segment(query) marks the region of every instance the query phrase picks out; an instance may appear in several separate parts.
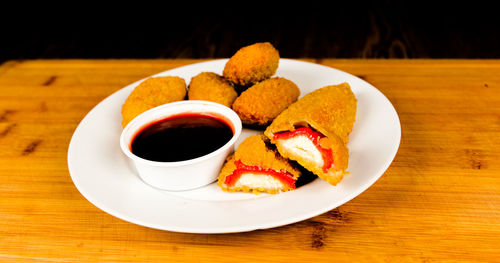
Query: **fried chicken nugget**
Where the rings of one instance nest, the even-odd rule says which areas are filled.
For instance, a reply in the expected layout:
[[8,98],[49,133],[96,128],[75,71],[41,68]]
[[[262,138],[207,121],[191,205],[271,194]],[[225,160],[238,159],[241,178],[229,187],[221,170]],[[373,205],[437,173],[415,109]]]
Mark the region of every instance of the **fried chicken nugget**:
[[237,96],[237,93],[230,82],[219,75],[215,73],[211,72],[202,72],[191,79],[188,89],[188,100],[205,100],[214,102],[222,104],[230,108]]
[[174,76],[167,76],[163,77],[152,77],[145,80],[138,85],[131,93],[122,106],[121,114],[122,112],[122,126],[124,127],[134,118],[145,111],[160,105],[176,101],[179,101],[184,99],[186,95],[186,84],[184,79]]
[[240,86],[249,86],[265,79],[269,78],[276,73],[279,63],[280,56],[278,51],[268,42],[263,42],[261,43],[257,43],[241,48],[231,57],[225,65],[223,72],[223,77]]
[[301,172],[297,166],[279,155],[275,149],[269,147],[268,139],[263,134],[258,134],[246,138],[238,147],[234,154],[228,157],[218,177],[218,185],[222,190],[232,192],[238,191],[258,193],[263,192],[274,194],[295,189],[297,179],[301,176]]
[[264,133],[277,147],[280,154],[286,158],[296,161],[305,168],[331,184],[335,185],[340,182],[348,165],[348,150],[346,145],[355,120],[357,101],[348,84],[343,83],[339,85],[325,86],[306,95],[291,105],[276,118],[267,128]]
[[232,108],[237,113],[244,124],[250,125],[263,126],[268,124],[277,116],[291,104],[297,100],[300,95],[300,91],[297,85],[290,80],[280,77],[274,77],[263,81],[252,86],[243,92],[234,102]]

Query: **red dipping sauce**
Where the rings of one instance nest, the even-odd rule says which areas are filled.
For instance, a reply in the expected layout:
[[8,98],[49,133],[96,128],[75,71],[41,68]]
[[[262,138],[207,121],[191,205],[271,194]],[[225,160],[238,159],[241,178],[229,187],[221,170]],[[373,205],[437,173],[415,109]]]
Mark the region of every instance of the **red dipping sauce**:
[[197,113],[190,113],[171,116],[166,118],[152,123],[143,128],[136,134],[131,143],[130,147],[132,153],[141,158],[153,161],[166,162],[173,162],[189,160],[203,156],[215,151],[230,141],[233,136],[233,129],[227,122],[214,116]]

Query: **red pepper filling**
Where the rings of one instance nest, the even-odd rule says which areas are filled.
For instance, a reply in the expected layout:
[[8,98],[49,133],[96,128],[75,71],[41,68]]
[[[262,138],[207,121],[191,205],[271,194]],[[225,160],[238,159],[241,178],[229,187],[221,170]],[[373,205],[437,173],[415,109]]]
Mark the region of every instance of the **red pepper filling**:
[[249,172],[253,173],[264,174],[270,175],[279,180],[283,183],[292,189],[295,189],[295,182],[296,180],[290,172],[283,170],[278,171],[268,168],[263,168],[257,165],[251,166],[243,164],[240,159],[235,162],[237,169],[231,174],[226,177],[224,183],[229,186],[234,185],[239,178],[245,173]]
[[319,140],[325,136],[318,132],[313,130],[308,127],[302,127],[296,129],[292,131],[283,132],[274,134],[274,140],[285,139],[289,139],[298,136],[307,136],[313,143],[321,154],[324,162],[323,166],[323,170],[326,174],[329,168],[333,167],[333,154],[331,149],[324,148],[319,144]]

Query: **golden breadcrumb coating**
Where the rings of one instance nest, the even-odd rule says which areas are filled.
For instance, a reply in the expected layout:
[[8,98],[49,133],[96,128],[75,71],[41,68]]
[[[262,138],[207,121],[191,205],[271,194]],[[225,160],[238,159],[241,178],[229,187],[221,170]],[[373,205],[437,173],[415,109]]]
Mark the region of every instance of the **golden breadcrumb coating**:
[[234,102],[232,108],[239,116],[244,124],[255,125],[259,125],[263,126],[268,124],[290,105],[297,100],[300,95],[300,91],[296,84],[289,80],[281,77],[275,77],[263,81],[250,87],[239,96]]
[[138,85],[131,93],[122,106],[121,114],[122,112],[122,126],[124,127],[134,118],[145,111],[160,105],[176,101],[179,101],[184,99],[186,95],[186,87],[185,80],[179,77],[173,76],[168,76],[164,77],[152,77],[145,80]]
[[256,165],[262,167],[270,168],[277,171],[284,170],[289,171],[296,179],[300,175],[300,171],[292,165],[290,164],[288,160],[282,157],[274,150],[269,148],[266,144],[267,138],[263,134],[259,134],[248,137],[242,142],[240,144],[235,152],[235,160],[241,160],[243,164],[251,166]]
[[343,83],[338,85],[325,86],[306,95],[291,105],[277,117],[266,130],[265,133],[268,138],[272,138],[275,133],[283,131],[293,131],[296,126],[309,126],[328,137],[335,135],[339,137],[347,144],[349,134],[352,130],[356,115],[357,105],[357,101],[348,83]]
[[[309,93],[291,105],[277,117],[267,128],[264,133],[277,147],[280,154],[284,157],[296,161],[305,168],[335,186],[342,178],[348,166],[348,161],[349,153],[346,145],[355,120],[357,100],[346,82],[339,85],[327,86]],[[327,149],[331,149],[333,154],[333,161],[334,165],[325,172],[318,164],[298,155],[289,152],[281,145],[280,140],[274,140],[274,134],[285,131],[292,131],[299,127],[306,127],[308,126],[326,136],[318,141],[321,147]]]
[[218,74],[211,72],[202,72],[191,79],[188,89],[188,100],[205,100],[214,102],[219,103],[228,107],[231,107],[233,103],[237,96],[237,93],[231,83]]
[[269,148],[266,143],[267,138],[261,134],[257,134],[246,138],[238,147],[234,154],[230,155],[227,159],[218,177],[218,185],[222,190],[232,192],[236,191],[253,192],[253,193],[266,192],[273,194],[285,191],[292,190],[285,185],[283,189],[272,189],[241,187],[229,186],[225,184],[225,178],[233,173],[237,168],[235,162],[240,161],[244,164],[250,166],[258,166],[262,168],[268,168],[277,171],[286,171],[293,175],[296,180],[301,174],[300,170],[286,159],[281,156],[274,150]]
[[280,56],[278,51],[274,48],[272,44],[268,42],[264,42],[260,43],[257,43],[241,48],[229,59],[224,68],[223,73],[223,77],[238,85],[247,86],[254,84],[270,77],[276,73],[279,63]]

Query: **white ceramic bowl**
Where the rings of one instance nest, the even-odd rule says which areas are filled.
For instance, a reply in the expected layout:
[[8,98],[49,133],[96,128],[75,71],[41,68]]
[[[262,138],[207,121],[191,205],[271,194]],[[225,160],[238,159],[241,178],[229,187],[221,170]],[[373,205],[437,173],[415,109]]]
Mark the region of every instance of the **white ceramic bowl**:
[[[123,130],[120,139],[120,146],[125,155],[129,157],[133,162],[139,175],[143,181],[157,188],[174,191],[189,190],[207,185],[215,181],[223,164],[225,159],[230,153],[234,151],[234,145],[241,133],[242,127],[241,121],[237,114],[231,109],[223,105],[214,102],[193,100],[185,100],[166,104],[149,110],[141,114],[132,120]],[[131,152],[131,143],[137,133],[143,128],[156,121],[175,115],[183,113],[201,113],[210,115],[223,120],[230,125],[233,131],[233,137],[224,145],[220,148],[206,155],[189,160],[173,162],[161,162],[148,160],[137,156]]]

